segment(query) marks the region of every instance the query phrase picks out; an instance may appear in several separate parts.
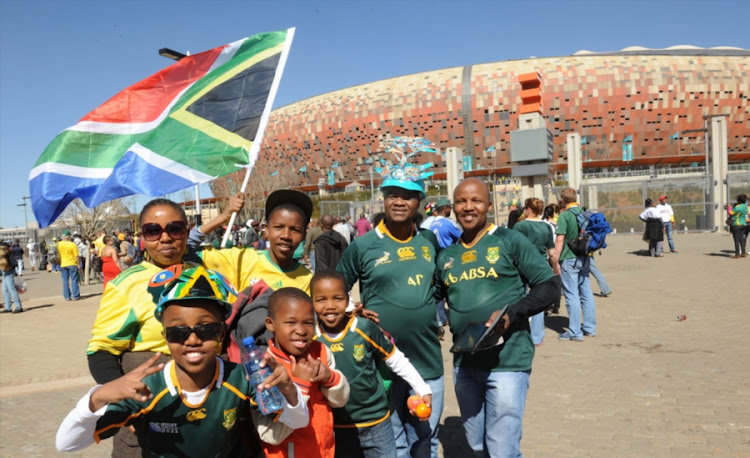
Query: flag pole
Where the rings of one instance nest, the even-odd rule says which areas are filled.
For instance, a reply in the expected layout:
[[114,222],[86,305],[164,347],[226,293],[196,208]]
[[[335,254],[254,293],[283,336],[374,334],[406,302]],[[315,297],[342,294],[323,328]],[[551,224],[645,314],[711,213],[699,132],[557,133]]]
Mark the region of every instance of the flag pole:
[[[248,163],[245,167],[246,173],[241,187],[240,192],[244,194],[251,174],[251,171],[257,159],[258,153],[261,145],[272,107],[284,69],[295,32],[295,27],[287,28],[287,34],[284,46],[279,60],[278,69],[274,77],[267,102],[259,124],[258,133],[248,153]],[[237,212],[233,212],[219,247],[223,248],[226,246],[230,232],[236,218]]]

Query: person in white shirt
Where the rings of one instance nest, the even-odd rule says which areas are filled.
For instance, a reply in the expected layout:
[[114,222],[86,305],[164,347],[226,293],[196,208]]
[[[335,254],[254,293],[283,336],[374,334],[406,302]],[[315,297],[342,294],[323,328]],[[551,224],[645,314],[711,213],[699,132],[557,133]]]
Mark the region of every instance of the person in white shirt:
[[37,253],[36,243],[32,238],[28,238],[27,251],[29,257],[29,261],[31,266],[31,270],[33,271],[35,270]]
[[332,229],[339,233],[344,239],[348,245],[351,241],[349,228],[345,221],[339,217],[335,217],[335,224]]
[[664,232],[660,211],[656,208],[656,203],[648,197],[645,202],[645,209],[639,216],[640,219],[646,223],[646,231],[644,237],[644,239],[649,241],[649,250],[651,257],[663,257],[662,249]]
[[673,233],[675,226],[674,213],[672,207],[667,201],[668,197],[665,195],[659,196],[659,204],[656,209],[659,211],[664,228],[671,253],[679,253],[675,248],[673,240]]

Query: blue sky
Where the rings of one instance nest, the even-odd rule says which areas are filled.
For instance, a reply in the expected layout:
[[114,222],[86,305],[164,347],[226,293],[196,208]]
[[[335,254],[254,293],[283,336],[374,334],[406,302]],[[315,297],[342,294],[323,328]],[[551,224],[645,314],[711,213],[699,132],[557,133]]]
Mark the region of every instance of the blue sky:
[[[75,124],[80,118],[124,88],[171,64],[156,51],[163,47],[196,53],[260,32],[296,27],[296,34],[275,103],[277,107],[334,90],[396,76],[449,67],[522,58],[570,55],[580,50],[611,51],[634,45],[655,48],[686,44],[703,47],[730,46],[750,49],[750,34],[747,27],[750,5],[746,0],[690,1],[603,0],[553,1],[391,1],[155,1],[50,1],[2,0],[0,8],[0,227],[23,226],[22,196],[29,196],[28,175],[37,158],[59,132]],[[29,222],[35,220],[29,208]]]

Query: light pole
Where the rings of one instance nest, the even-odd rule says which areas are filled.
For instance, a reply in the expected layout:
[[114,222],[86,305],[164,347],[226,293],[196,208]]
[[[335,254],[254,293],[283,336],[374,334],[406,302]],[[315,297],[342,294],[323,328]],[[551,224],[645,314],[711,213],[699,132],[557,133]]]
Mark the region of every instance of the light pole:
[[[158,50],[159,55],[175,61],[179,61],[184,58],[190,55],[190,53],[185,54],[165,47]],[[202,223],[201,211],[200,196],[199,185],[195,185],[195,222],[199,227]]]
[[24,207],[23,212],[24,212],[25,226],[25,235],[27,239],[28,237],[28,228],[27,209],[27,205],[28,205],[26,201],[27,199],[31,200],[29,196],[22,196],[23,202],[22,204],[17,204],[17,206],[22,207]]

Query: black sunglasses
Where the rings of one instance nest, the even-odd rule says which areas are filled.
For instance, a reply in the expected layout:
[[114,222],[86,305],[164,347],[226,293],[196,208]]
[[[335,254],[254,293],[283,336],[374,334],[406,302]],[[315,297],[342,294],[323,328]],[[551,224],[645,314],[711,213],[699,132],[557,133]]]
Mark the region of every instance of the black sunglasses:
[[179,240],[185,238],[187,231],[187,223],[183,221],[174,221],[167,224],[165,228],[156,223],[150,223],[144,224],[141,228],[141,232],[145,240],[150,242],[159,240],[162,233],[166,232],[172,239]]
[[219,322],[212,322],[214,323],[199,324],[192,328],[187,326],[164,327],[164,333],[166,341],[170,343],[184,343],[190,336],[193,332],[202,341],[217,340],[223,328],[223,323]]

